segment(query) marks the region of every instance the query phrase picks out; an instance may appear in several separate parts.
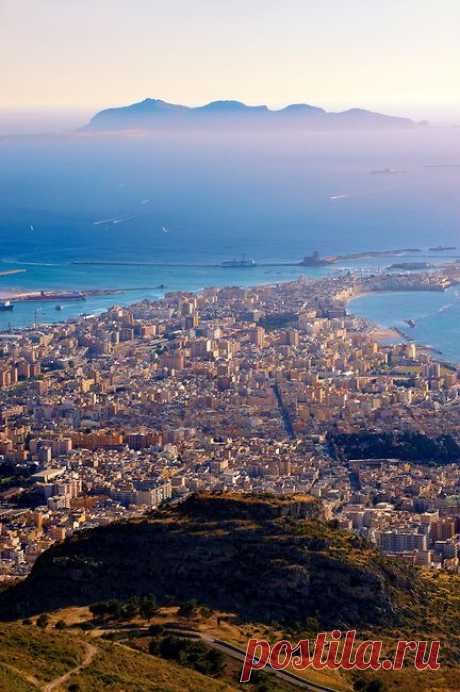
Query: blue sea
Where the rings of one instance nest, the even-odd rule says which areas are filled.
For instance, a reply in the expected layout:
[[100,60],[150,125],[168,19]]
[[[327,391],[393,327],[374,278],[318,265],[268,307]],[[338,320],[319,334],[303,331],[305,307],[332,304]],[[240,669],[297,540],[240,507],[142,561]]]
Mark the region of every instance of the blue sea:
[[[353,299],[349,304],[349,311],[371,322],[387,327],[396,327],[418,344],[428,346],[440,352],[444,360],[456,363],[460,363],[460,287],[453,287],[444,292],[400,292],[367,294]],[[407,320],[415,321],[415,327],[411,327],[407,324]]]
[[[92,297],[85,302],[63,302],[63,311],[56,311],[56,303],[17,303],[11,313],[0,313],[0,329],[17,328],[34,323],[64,320],[79,314],[100,312],[113,304],[126,304],[174,290],[198,290],[206,286],[249,285],[289,280],[303,273],[313,276],[349,268],[386,267],[394,258],[345,263],[326,268],[260,267],[246,269],[194,266],[178,267],[77,265],[79,261],[151,262],[161,264],[213,265],[245,255],[261,263],[298,261],[315,250],[327,255],[394,248],[422,248],[417,260],[430,254],[428,248],[442,243],[459,247],[447,255],[460,256],[460,211],[458,200],[460,177],[460,128],[422,128],[404,132],[260,134],[249,133],[215,134],[163,132],[145,136],[91,136],[72,133],[62,136],[0,138],[0,272],[16,268],[26,269],[25,273],[0,277],[0,294],[9,289],[122,289],[119,295]],[[417,294],[365,296],[353,301],[353,310],[370,319],[393,326],[410,317],[417,322],[410,335],[441,350],[448,359],[460,360],[458,329],[459,298],[455,289],[444,294]]]

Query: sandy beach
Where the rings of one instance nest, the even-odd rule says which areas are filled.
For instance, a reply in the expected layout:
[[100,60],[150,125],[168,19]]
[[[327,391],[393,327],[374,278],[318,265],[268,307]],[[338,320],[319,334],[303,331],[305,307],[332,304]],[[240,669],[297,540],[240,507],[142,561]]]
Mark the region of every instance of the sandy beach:
[[369,329],[369,336],[377,341],[387,341],[391,340],[396,341],[400,341],[405,340],[401,333],[397,330],[393,328],[387,328],[379,326],[373,326],[371,325]]

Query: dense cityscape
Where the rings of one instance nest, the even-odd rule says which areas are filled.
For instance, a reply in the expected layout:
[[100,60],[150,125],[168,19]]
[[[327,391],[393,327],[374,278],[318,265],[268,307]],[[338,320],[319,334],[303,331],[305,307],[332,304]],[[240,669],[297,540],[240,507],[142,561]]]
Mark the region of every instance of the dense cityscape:
[[459,572],[460,524],[460,475],[449,457],[426,459],[340,454],[340,441],[369,430],[389,436],[414,431],[432,438],[442,435],[455,447],[460,431],[459,370],[397,332],[383,333],[347,311],[347,300],[360,293],[376,290],[442,290],[457,281],[457,269],[411,274],[381,273],[365,277],[350,272],[316,280],[303,277],[289,283],[243,288],[205,289],[198,293],[178,292],[123,308],[115,306],[103,314],[2,335],[0,346],[0,455],[1,489],[0,571],[3,582],[27,575],[41,552],[79,530],[142,514],[167,502],[178,502],[197,491],[312,495],[321,501],[325,516],[371,540],[383,552],[422,566]]

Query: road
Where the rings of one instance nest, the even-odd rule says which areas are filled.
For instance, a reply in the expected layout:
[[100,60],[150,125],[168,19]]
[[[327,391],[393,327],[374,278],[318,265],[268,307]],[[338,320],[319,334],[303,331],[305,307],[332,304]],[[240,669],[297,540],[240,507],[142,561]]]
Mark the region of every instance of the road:
[[[245,651],[225,641],[215,638],[208,634],[191,630],[174,629],[168,627],[167,632],[187,638],[200,639],[209,646],[221,651],[234,659],[242,662],[245,657]],[[325,686],[312,682],[289,671],[280,671],[273,669],[270,665],[266,665],[265,671],[274,675],[285,682],[290,684],[312,692],[337,692],[334,688]]]
[[290,439],[295,439],[295,435],[292,424],[289,412],[286,407],[283,401],[281,392],[278,384],[276,382],[272,388],[277,400],[279,410],[283,419],[285,429]]

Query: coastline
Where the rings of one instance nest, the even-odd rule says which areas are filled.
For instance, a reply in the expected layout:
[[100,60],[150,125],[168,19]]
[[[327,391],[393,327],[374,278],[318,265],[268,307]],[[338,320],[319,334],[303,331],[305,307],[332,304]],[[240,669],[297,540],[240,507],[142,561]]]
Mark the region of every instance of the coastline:
[[357,291],[347,298],[346,302],[345,302],[347,313],[364,321],[368,326],[368,332],[376,341],[387,342],[391,340],[397,341],[402,338],[406,341],[412,340],[398,328],[393,326],[385,326],[367,319],[361,317],[355,314],[351,308],[349,313],[348,312],[349,306],[352,301],[359,298],[377,294],[378,293],[386,293],[383,291],[379,292],[373,291]]
[[[459,361],[454,358],[449,359],[444,356],[441,350],[415,339],[398,326],[389,324],[385,325],[355,313],[353,309],[353,301],[361,297],[391,294],[395,292],[391,290],[361,290],[357,290],[346,296],[345,300],[337,295],[337,299],[344,303],[348,314],[363,321],[363,331],[372,339],[384,345],[400,343],[415,343],[419,350],[430,354],[437,359],[456,367]],[[12,288],[0,291],[0,300],[10,300],[18,305],[32,303],[67,303],[83,302],[88,298],[106,297],[120,295],[134,291],[148,290],[155,289],[164,292],[167,287],[162,284],[157,286],[104,289],[69,290],[69,289],[32,290]],[[24,331],[40,324],[44,325],[66,322],[70,319],[76,319],[84,315],[65,315],[66,319],[59,320],[42,318],[37,322],[34,312],[35,321],[14,328],[15,333]],[[95,307],[90,304],[85,312],[92,313],[104,312],[109,307],[107,303],[101,307]],[[259,281],[254,285],[264,285],[290,283],[292,278],[274,282]],[[137,303],[138,299],[121,303],[127,306]],[[12,331],[10,322],[7,329],[0,329],[3,333]],[[401,288],[400,293],[407,292],[414,293],[415,289],[407,291]],[[201,289],[196,288],[189,291],[197,294]],[[419,288],[417,292],[425,292]],[[38,307],[38,313],[43,311]]]
[[45,301],[55,301],[62,300],[66,301],[77,300],[83,300],[90,297],[117,295],[131,291],[144,290],[161,289],[166,287],[162,286],[145,287],[106,289],[93,289],[77,290],[73,289],[65,290],[17,290],[9,289],[0,291],[0,300],[10,300],[15,303],[32,301],[36,302]]
[[369,329],[368,333],[379,342],[383,344],[394,343],[414,343],[419,351],[433,356],[442,364],[455,369],[459,366],[460,360],[444,358],[442,350],[418,341],[397,326],[385,326],[366,318],[355,314],[350,306],[350,312],[348,313],[349,304],[355,299],[373,295],[385,294],[390,295],[394,291],[361,291],[354,294],[346,300],[347,313],[356,317],[363,320],[367,324]]

